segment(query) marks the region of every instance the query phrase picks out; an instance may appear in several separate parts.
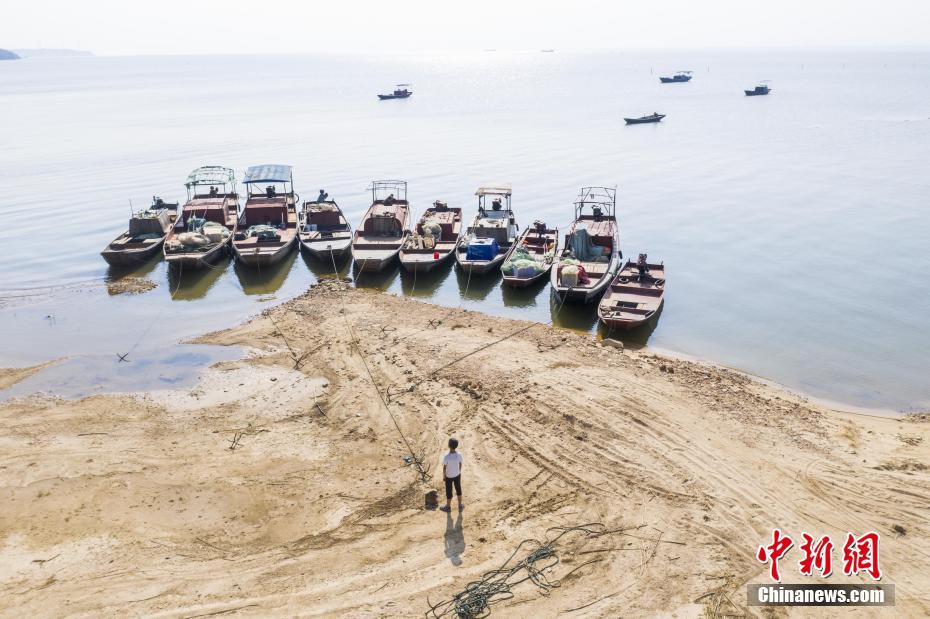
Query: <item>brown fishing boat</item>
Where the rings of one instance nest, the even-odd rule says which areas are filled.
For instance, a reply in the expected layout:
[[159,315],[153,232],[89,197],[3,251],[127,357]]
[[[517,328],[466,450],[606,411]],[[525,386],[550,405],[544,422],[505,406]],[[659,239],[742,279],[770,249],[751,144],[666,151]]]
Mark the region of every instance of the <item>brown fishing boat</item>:
[[551,287],[561,299],[587,303],[599,299],[618,270],[622,256],[619,246],[619,229],[615,214],[616,187],[583,187],[575,203],[575,220],[566,235],[564,245],[551,268]]
[[613,280],[608,290],[598,305],[598,316],[603,323],[611,328],[626,330],[641,326],[658,313],[664,301],[665,281],[665,269],[663,263],[649,263],[646,254],[640,254],[637,262],[628,260]]
[[437,200],[423,215],[417,224],[414,232],[407,240],[399,253],[401,265],[409,272],[427,272],[446,262],[454,250],[461,234],[462,211],[460,207],[448,207],[447,203]]
[[389,180],[373,181],[369,188],[372,193],[372,203],[365,214],[359,227],[355,230],[351,246],[351,251],[356,265],[360,271],[381,271],[393,262],[406,242],[409,235],[409,204],[407,200],[407,181]]
[[335,201],[319,200],[312,202],[305,202],[299,217],[299,230],[298,237],[301,248],[305,249],[310,255],[326,262],[339,261],[348,255],[352,238],[351,228]]
[[[265,266],[279,262],[293,249],[297,241],[297,217],[296,204],[299,197],[294,191],[291,165],[264,164],[248,168],[243,182],[247,189],[246,201],[239,219],[237,231],[232,244],[237,260],[247,266]],[[256,190],[257,185],[262,186]]]
[[539,281],[548,275],[557,251],[558,239],[558,229],[549,229],[545,222],[535,221],[532,227],[525,229],[506,255],[502,266],[503,284],[513,287],[527,287]]
[[154,195],[152,205],[146,209],[132,213],[128,230],[112,241],[100,254],[111,266],[134,266],[146,261],[157,254],[172,228],[177,217],[178,203],[167,203]]
[[196,169],[189,175],[185,184],[188,198],[164,243],[164,255],[170,267],[200,268],[214,263],[226,254],[232,236],[236,231],[239,205],[234,170],[218,166],[205,166]]

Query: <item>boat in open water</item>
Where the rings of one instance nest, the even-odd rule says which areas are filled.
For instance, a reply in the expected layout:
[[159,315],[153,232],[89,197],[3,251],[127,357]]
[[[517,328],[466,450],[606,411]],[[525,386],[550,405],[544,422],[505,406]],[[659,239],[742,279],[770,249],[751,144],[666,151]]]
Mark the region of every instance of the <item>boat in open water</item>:
[[410,84],[398,84],[392,94],[378,94],[379,100],[401,99],[410,97],[413,93],[410,89],[413,86]]
[[398,180],[380,180],[371,182],[369,189],[372,193],[372,203],[354,233],[351,244],[351,253],[356,265],[361,272],[381,271],[393,263],[410,234],[409,225],[409,204],[407,198],[407,182]]
[[335,201],[327,200],[318,200],[311,202],[305,202],[298,217],[299,223],[298,237],[301,248],[307,251],[310,255],[327,262],[338,261],[348,256],[352,239],[351,227]]
[[657,123],[664,119],[666,115],[664,114],[660,114],[656,112],[650,115],[633,118],[624,118],[625,122],[629,125],[636,124]]
[[236,259],[246,266],[267,266],[281,261],[294,247],[297,241],[297,217],[296,206],[299,196],[294,192],[292,166],[276,164],[263,164],[248,168],[243,182],[246,187],[246,201],[239,219],[238,228],[232,243]]
[[558,229],[549,228],[546,223],[536,220],[532,226],[525,229],[506,255],[501,268],[504,284],[513,287],[521,288],[530,286],[548,276],[550,270],[557,251],[559,236]]
[[616,187],[583,187],[575,203],[575,219],[565,237],[564,244],[552,267],[550,280],[553,291],[563,300],[588,303],[599,299],[619,268],[622,255],[620,249],[619,228],[616,217]]
[[767,80],[766,80],[759,83],[754,89],[750,90],[744,90],[745,96],[759,96],[768,95],[771,91]]
[[237,228],[239,200],[237,192],[235,175],[232,169],[219,166],[205,166],[196,169],[190,173],[185,184],[188,197],[163,245],[165,258],[169,267],[195,269],[211,265],[227,254],[229,243]]
[[607,326],[614,329],[628,330],[641,326],[658,313],[664,301],[665,281],[665,268],[663,263],[649,263],[647,254],[640,254],[636,262],[628,260],[617,274],[598,306],[598,318]]
[[[466,273],[483,274],[498,268],[501,264],[518,236],[519,230],[511,208],[512,189],[510,184],[500,183],[481,186],[476,192],[478,199],[478,212],[466,233],[459,241],[455,252],[456,262]],[[487,205],[487,198],[491,198],[491,206]]]
[[147,261],[158,253],[171,230],[177,217],[178,203],[167,203],[157,196],[153,196],[152,205],[145,209],[132,213],[127,230],[107,245],[100,255],[112,266],[132,266]]
[[426,272],[446,263],[451,256],[460,238],[462,229],[462,215],[461,208],[449,207],[447,203],[437,200],[425,212],[399,252],[400,262],[403,268],[410,272]]
[[661,83],[678,83],[689,82],[692,78],[692,71],[680,71],[671,77],[659,77]]

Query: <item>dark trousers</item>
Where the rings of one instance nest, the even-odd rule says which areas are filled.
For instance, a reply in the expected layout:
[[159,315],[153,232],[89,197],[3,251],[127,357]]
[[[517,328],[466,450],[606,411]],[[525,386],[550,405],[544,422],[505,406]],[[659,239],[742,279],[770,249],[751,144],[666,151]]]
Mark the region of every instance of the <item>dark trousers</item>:
[[461,476],[459,475],[453,478],[445,477],[445,488],[446,496],[447,500],[451,500],[452,496],[452,489],[454,484],[456,496],[461,497],[462,493],[461,486]]

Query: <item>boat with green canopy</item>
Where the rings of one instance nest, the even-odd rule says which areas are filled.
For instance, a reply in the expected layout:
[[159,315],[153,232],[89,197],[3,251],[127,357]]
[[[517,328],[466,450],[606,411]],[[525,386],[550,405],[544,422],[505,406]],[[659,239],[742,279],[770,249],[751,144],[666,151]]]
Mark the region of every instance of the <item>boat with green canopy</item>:
[[187,199],[164,243],[164,255],[169,267],[182,268],[201,268],[214,263],[227,254],[229,243],[237,228],[239,201],[234,170],[220,166],[202,166],[191,172],[186,181]]

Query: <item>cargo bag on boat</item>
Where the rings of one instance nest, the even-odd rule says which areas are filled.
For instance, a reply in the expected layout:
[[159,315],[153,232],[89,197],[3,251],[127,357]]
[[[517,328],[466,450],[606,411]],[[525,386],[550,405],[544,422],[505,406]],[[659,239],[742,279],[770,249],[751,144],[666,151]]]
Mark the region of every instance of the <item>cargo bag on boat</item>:
[[139,212],[132,216],[129,223],[129,232],[130,236],[137,237],[146,234],[156,233],[160,236],[164,235],[170,228],[168,210],[162,209],[160,210],[147,210]]
[[466,260],[483,261],[491,261],[499,252],[499,245],[495,239],[491,239],[481,238],[470,241],[467,247]]

